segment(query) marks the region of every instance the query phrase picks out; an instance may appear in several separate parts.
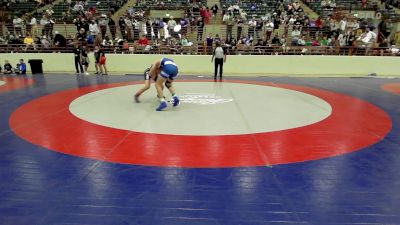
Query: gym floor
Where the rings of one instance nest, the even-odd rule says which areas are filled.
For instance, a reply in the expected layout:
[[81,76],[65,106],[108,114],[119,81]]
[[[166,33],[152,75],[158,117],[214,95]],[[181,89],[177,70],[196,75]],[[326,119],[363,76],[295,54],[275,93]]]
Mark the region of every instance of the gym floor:
[[134,103],[133,95],[143,84],[143,76],[92,76],[61,74],[29,76],[0,76],[0,225],[224,225],[303,224],[323,225],[338,224],[400,224],[400,78],[306,78],[284,77],[227,77],[222,81],[215,82],[209,77],[181,76],[175,84],[182,103],[177,107],[169,106],[165,112],[155,112],[158,103],[154,86],[140,97],[141,103]]

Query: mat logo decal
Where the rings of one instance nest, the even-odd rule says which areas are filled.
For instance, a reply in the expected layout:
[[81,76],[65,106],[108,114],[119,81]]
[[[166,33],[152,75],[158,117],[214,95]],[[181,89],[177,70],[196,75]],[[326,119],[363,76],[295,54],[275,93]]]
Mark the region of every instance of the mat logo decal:
[[216,95],[211,93],[185,93],[179,98],[181,98],[181,102],[186,103],[194,104],[207,105],[212,105],[226,103],[231,102],[234,100],[231,98],[225,98],[221,96]]

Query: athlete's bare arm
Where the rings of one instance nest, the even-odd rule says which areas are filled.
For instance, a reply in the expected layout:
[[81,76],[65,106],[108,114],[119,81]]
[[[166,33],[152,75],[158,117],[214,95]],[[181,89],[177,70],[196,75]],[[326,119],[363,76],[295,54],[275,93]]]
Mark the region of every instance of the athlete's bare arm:
[[149,73],[150,77],[153,79],[157,77],[161,71],[160,68],[161,64],[161,60],[158,60],[154,62],[151,67]]

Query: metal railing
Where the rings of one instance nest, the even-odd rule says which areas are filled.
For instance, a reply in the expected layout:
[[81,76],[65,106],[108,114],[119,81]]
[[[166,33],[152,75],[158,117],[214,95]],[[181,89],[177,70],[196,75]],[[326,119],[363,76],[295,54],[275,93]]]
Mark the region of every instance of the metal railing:
[[[344,47],[332,46],[281,46],[277,45],[263,46],[250,46],[240,45],[234,47],[226,46],[227,54],[230,55],[325,55],[348,56],[400,56],[399,52],[394,52],[391,48],[369,47],[362,47],[348,46]],[[115,46],[101,47],[104,52],[114,54],[169,54],[192,55],[211,55],[214,48],[213,46],[207,46],[203,44],[189,46],[171,45],[149,46],[141,46],[137,44],[126,46]],[[61,47],[53,46],[46,48],[41,45],[28,45],[18,44],[16,45],[0,45],[0,53],[72,53],[74,49],[74,46]],[[89,45],[87,50],[91,51],[94,49],[94,45]]]

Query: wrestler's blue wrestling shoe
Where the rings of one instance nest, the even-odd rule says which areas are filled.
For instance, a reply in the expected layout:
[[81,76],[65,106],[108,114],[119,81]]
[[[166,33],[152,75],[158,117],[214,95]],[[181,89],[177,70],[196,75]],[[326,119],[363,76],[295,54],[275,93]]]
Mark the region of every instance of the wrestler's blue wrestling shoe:
[[158,108],[157,107],[156,111],[161,111],[165,109],[166,107],[167,109],[168,104],[167,106],[167,102],[163,101],[161,102],[160,103],[160,104]]
[[179,105],[180,104],[180,100],[178,96],[174,96],[173,99],[173,107],[175,107]]

